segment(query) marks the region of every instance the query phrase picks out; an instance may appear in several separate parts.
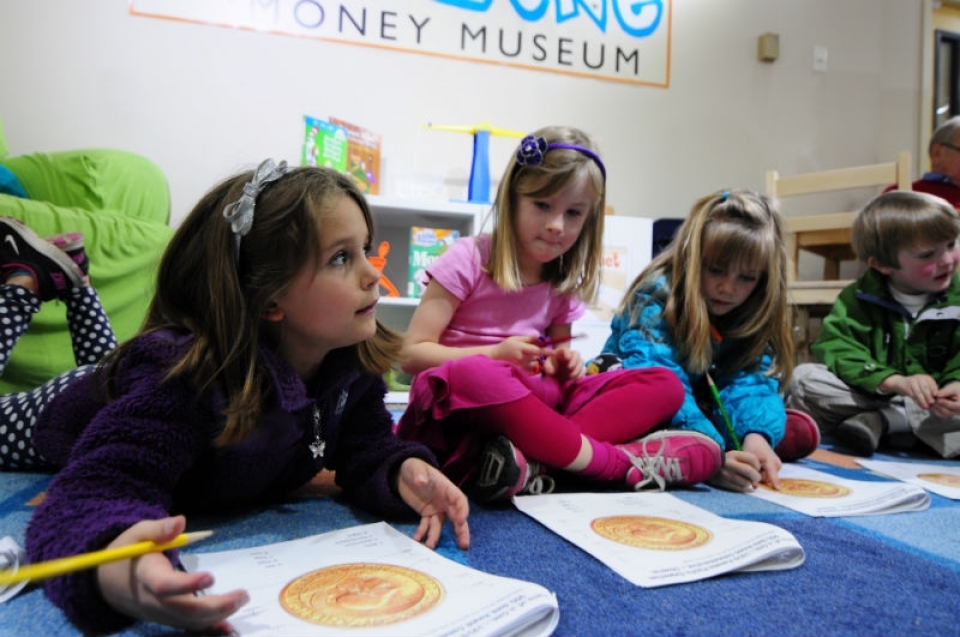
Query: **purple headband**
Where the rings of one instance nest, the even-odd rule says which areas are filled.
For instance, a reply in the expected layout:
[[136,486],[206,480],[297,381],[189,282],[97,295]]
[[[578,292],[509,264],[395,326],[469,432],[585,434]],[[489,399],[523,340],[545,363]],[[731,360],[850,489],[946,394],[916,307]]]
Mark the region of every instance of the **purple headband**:
[[578,151],[592,159],[600,168],[604,181],[606,174],[605,167],[599,156],[593,151],[583,146],[566,143],[548,143],[545,138],[528,135],[521,142],[516,155],[518,165],[526,166],[536,166],[542,164],[547,151],[555,149],[565,149]]

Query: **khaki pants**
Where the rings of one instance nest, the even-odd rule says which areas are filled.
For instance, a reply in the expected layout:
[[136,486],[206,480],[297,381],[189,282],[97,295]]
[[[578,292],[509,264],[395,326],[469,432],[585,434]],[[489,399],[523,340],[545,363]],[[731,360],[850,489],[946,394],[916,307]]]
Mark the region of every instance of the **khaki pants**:
[[823,433],[829,435],[843,421],[857,414],[868,411],[878,411],[887,424],[886,435],[910,432],[944,457],[954,457],[960,455],[960,416],[938,417],[919,407],[912,399],[894,395],[886,396],[871,394],[852,388],[828,370],[824,364],[806,363],[796,367],[785,401],[787,406],[806,412],[816,420]]

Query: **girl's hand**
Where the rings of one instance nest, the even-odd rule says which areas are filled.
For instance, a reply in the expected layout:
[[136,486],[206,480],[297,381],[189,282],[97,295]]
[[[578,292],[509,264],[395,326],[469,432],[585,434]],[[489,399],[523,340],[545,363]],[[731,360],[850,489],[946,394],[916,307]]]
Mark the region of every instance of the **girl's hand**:
[[727,451],[725,462],[719,474],[708,482],[713,485],[728,490],[742,492],[750,492],[761,482],[779,490],[779,470],[783,464],[762,435],[751,433],[744,438],[742,451]]
[[[212,575],[206,572],[188,573],[176,570],[164,553],[150,553],[140,557],[106,564],[97,568],[96,574],[101,593],[109,605],[119,612],[135,619],[149,621],[189,630],[229,634],[233,628],[224,620],[249,601],[248,593],[241,589],[218,595],[197,595],[214,583]],[[170,541],[185,530],[186,522],[183,515],[164,519],[142,521],[130,527],[106,547],[112,548],[149,540],[159,543]]]
[[558,349],[545,350],[544,373],[549,376],[554,376],[557,380],[562,382],[572,380],[577,380],[583,377],[586,372],[585,364],[581,356],[578,352],[568,348],[560,348]]
[[751,453],[756,457],[760,464],[760,470],[762,475],[761,482],[775,489],[779,489],[780,485],[779,476],[779,472],[782,466],[782,462],[763,435],[752,433],[744,437],[743,446],[744,451]]
[[724,464],[719,473],[707,482],[713,486],[727,490],[741,492],[749,492],[755,489],[755,485],[761,481],[762,477],[760,460],[752,453],[745,451],[735,451],[726,451]]
[[419,458],[407,458],[401,466],[398,478],[398,492],[404,501],[421,515],[421,521],[413,536],[416,541],[424,540],[427,547],[433,549],[437,545],[445,519],[448,518],[453,525],[458,545],[462,549],[468,549],[470,544],[470,534],[467,519],[469,512],[468,500],[461,490],[436,468]]
[[490,358],[511,363],[532,373],[539,373],[542,350],[534,338],[523,336],[512,336],[491,347],[489,354]]

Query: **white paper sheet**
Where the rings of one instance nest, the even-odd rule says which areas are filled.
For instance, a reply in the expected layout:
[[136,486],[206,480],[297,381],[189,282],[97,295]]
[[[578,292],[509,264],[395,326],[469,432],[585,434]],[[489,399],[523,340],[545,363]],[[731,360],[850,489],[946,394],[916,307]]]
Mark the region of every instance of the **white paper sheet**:
[[871,459],[857,459],[858,463],[867,469],[908,483],[950,499],[960,500],[960,466],[940,464],[870,460]]
[[784,464],[780,472],[781,490],[777,491],[761,486],[749,494],[814,517],[832,517],[878,515],[925,510],[931,505],[929,495],[921,488],[902,482],[851,480],[795,464]]
[[782,528],[766,523],[723,518],[667,493],[573,493],[515,497],[515,505],[523,512],[593,556],[632,583],[646,588],[699,580],[735,571],[781,570],[798,567],[805,559],[804,551],[794,536]]
[[[0,570],[14,570],[25,564],[26,558],[25,552],[12,537],[6,536],[0,539]],[[0,603],[6,602],[14,597],[27,585],[28,581],[22,581],[12,584],[0,585]]]
[[555,595],[535,583],[491,575],[454,562],[427,548],[383,522],[344,529],[292,541],[224,552],[183,554],[182,560],[189,571],[211,571],[217,583],[209,591],[213,593],[245,588],[252,600],[229,619],[240,636],[322,636],[347,634],[353,637],[387,637],[391,635],[443,636],[520,635],[534,637],[550,635],[558,623],[559,611]]

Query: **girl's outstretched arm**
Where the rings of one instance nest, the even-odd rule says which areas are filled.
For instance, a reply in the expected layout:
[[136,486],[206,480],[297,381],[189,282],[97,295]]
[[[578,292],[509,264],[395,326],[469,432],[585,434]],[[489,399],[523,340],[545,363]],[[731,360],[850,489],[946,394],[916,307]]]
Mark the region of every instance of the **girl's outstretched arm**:
[[423,540],[428,548],[436,548],[445,520],[449,519],[453,526],[457,539],[458,546],[463,549],[468,549],[470,544],[470,534],[467,520],[469,512],[468,500],[461,490],[436,468],[419,458],[408,458],[402,463],[398,478],[398,490],[402,499],[422,516],[420,523],[412,539],[419,541]]
[[[103,597],[112,608],[132,618],[154,622],[192,631],[210,631],[229,635],[233,628],[224,620],[249,601],[248,593],[241,589],[218,595],[197,595],[213,584],[212,574],[204,572],[188,573],[175,569],[167,556],[161,553],[150,553],[138,558],[105,564],[97,568],[97,580]],[[108,549],[147,540],[162,543],[171,540],[184,531],[186,523],[183,515],[159,520],[142,521],[130,527],[109,544]]]
[[439,344],[440,336],[447,327],[461,301],[435,280],[431,280],[411,320],[405,339],[403,370],[408,373],[415,374],[429,368],[438,366],[446,361],[482,354],[494,359],[513,362],[519,366],[527,367],[538,361],[542,349],[529,337],[511,337],[495,345],[471,347],[450,347]]

